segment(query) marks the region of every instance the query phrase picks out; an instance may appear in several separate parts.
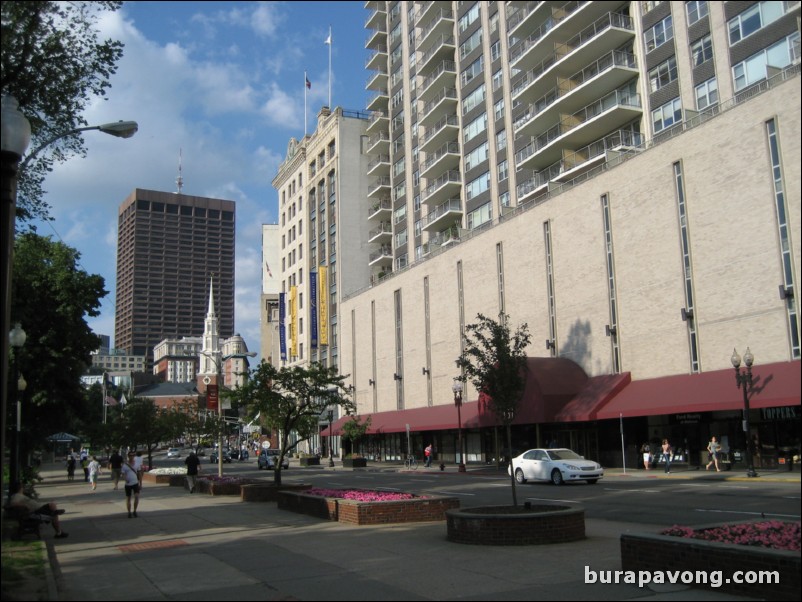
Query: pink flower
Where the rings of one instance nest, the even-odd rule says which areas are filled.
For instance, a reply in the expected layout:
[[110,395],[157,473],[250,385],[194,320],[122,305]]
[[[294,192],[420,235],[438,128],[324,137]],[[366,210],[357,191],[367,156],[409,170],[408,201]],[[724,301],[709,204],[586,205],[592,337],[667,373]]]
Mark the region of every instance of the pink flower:
[[392,501],[409,500],[419,497],[408,493],[386,492],[366,490],[347,490],[329,489],[313,488],[308,490],[304,491],[305,494],[317,496],[353,500],[363,502]]
[[798,551],[802,548],[802,522],[765,521],[764,522],[727,525],[715,528],[696,530],[686,527],[676,525],[660,533],[664,535],[699,539],[724,543],[762,547],[781,550]]

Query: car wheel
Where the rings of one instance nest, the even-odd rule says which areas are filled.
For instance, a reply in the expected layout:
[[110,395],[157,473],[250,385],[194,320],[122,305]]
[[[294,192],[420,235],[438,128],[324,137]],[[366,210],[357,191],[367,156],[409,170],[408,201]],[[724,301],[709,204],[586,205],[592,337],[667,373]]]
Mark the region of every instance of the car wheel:
[[522,484],[526,483],[526,479],[522,470],[523,469],[517,468],[515,471],[515,477],[516,481],[520,484]]
[[592,485],[592,484],[596,484],[598,480],[596,479],[591,479],[587,480],[587,482]]
[[562,474],[559,469],[555,468],[551,474],[551,480],[554,485],[564,485],[564,480]]

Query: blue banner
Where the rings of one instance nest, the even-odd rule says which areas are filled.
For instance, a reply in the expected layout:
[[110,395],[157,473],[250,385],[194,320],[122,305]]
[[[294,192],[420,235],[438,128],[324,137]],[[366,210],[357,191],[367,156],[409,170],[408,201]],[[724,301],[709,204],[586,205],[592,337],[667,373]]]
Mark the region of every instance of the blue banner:
[[310,291],[310,302],[311,342],[311,347],[315,350],[318,346],[318,304],[317,295],[318,287],[317,272],[313,271],[309,273]]
[[287,361],[286,333],[285,328],[286,310],[285,293],[279,293],[279,327],[280,349],[280,357],[281,361]]

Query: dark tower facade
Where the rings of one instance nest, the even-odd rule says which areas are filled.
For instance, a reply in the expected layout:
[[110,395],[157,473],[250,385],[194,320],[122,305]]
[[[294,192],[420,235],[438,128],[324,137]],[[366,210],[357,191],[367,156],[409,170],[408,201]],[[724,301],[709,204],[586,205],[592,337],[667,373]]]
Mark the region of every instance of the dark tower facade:
[[135,189],[119,207],[118,228],[115,347],[127,350],[129,354],[145,355],[152,364],[153,347],[166,337],[199,336],[204,332],[204,322],[208,308],[210,277],[214,278],[214,292],[221,338],[234,335],[234,315],[235,205],[233,201],[140,189]]

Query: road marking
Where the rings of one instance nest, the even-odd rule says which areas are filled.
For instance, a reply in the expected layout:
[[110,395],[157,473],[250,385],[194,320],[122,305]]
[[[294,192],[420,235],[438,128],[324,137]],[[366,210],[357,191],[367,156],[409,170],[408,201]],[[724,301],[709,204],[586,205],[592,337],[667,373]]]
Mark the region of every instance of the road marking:
[[452,491],[446,492],[442,492],[435,490],[427,490],[427,493],[438,495],[447,496],[475,496],[478,495],[473,493],[451,492]]
[[629,493],[660,493],[660,490],[648,489],[625,489],[609,488],[605,488],[606,491],[624,492]]
[[698,508],[694,510],[698,512],[717,513],[738,514],[758,516],[764,517],[769,516],[773,516],[787,518],[800,518],[800,515],[779,514],[775,513],[765,512],[751,512],[739,511],[721,510],[699,509]]
[[529,500],[538,501],[555,502],[568,503],[579,504],[583,503],[581,501],[573,500],[552,499],[550,498],[537,498],[527,497],[524,499]]

